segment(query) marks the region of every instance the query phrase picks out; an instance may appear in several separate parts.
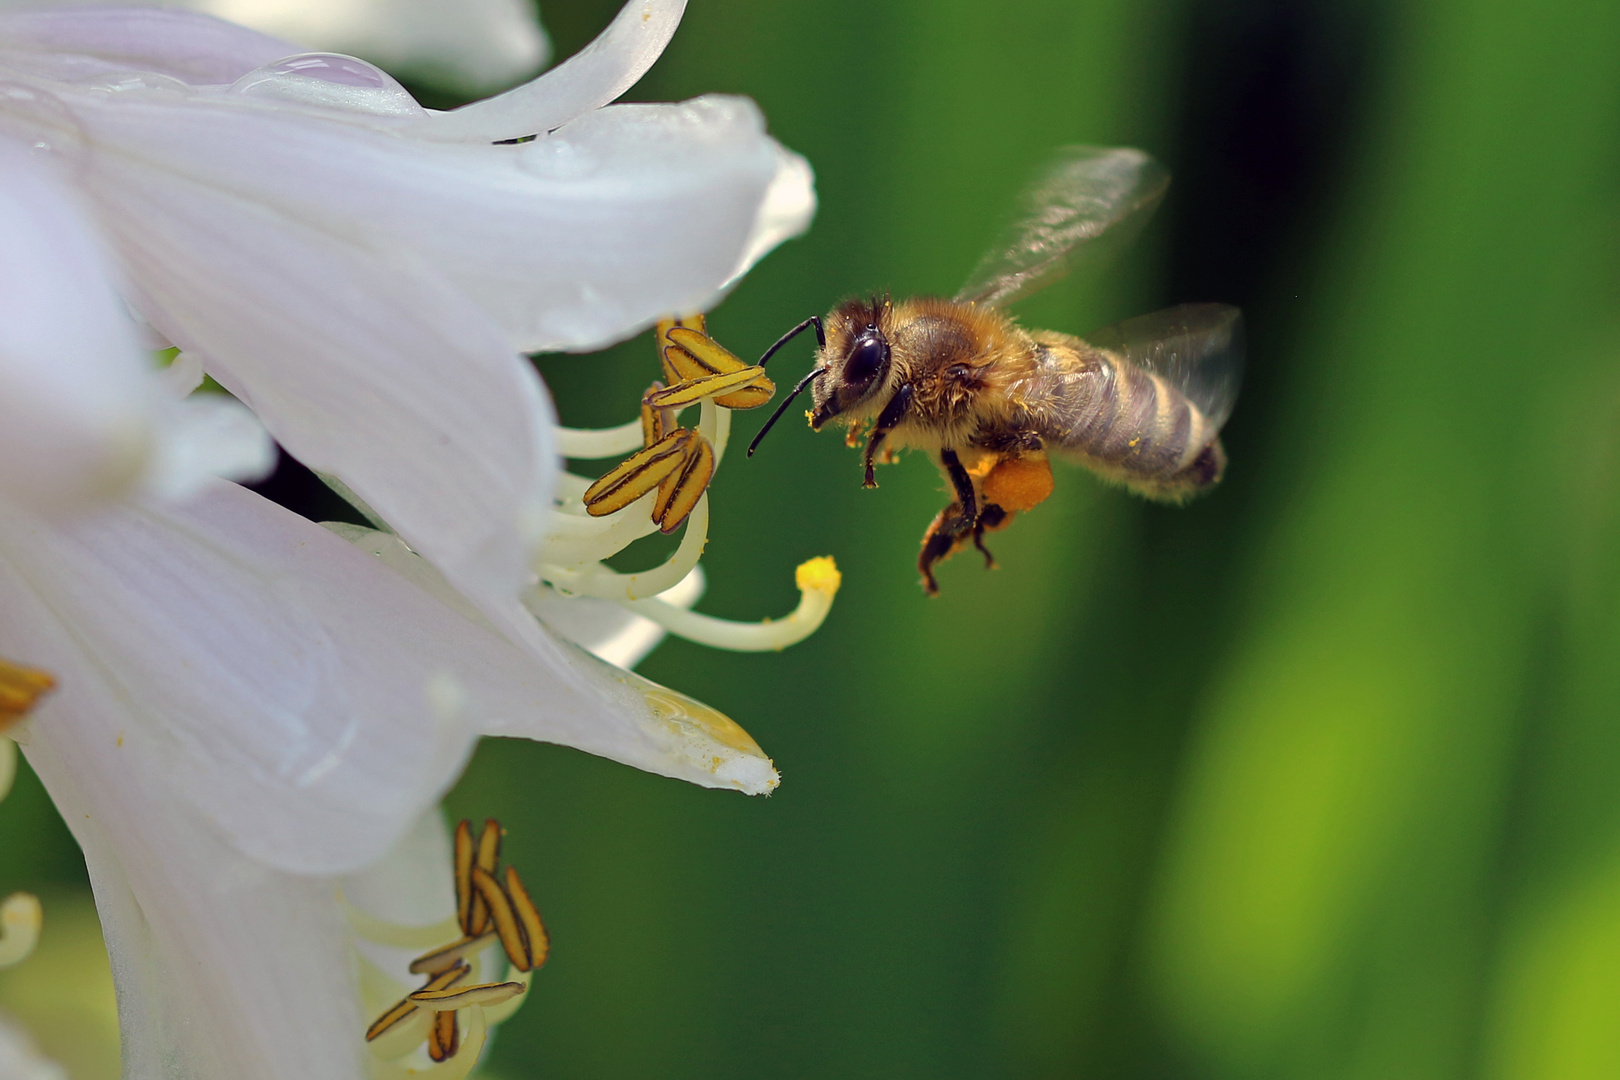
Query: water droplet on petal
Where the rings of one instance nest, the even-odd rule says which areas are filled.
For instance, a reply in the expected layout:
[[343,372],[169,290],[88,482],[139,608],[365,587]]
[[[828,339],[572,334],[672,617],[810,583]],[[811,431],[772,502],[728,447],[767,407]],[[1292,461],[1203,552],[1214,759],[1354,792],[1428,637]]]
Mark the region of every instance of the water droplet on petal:
[[40,89],[22,83],[0,80],[0,134],[14,139],[35,153],[50,157],[71,167],[78,167],[83,161],[87,136],[77,117],[59,98]]
[[231,93],[372,114],[394,116],[420,116],[427,112],[397,81],[377,67],[354,57],[330,53],[309,53],[287,57],[254,70],[238,79],[230,88]]
[[192,94],[192,88],[181,80],[154,72],[127,71],[125,72],[99,73],[91,78],[83,80],[78,84],[93,90],[114,93],[126,93],[144,91],[170,92],[184,94]]

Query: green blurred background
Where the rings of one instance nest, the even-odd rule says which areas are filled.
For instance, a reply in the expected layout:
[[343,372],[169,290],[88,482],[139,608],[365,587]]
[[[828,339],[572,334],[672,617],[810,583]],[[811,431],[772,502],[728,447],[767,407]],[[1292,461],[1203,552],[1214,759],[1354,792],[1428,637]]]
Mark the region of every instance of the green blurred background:
[[[1232,467],[1217,493],[1183,510],[1147,505],[1069,468],[1052,500],[997,537],[998,572],[964,556],[943,567],[941,597],[925,599],[913,571],[918,539],[945,496],[929,463],[911,457],[862,491],[857,452],[786,425],[753,461],[729,457],[715,483],[705,611],[747,619],[789,610],[796,562],[832,552],[846,583],[822,632],[783,655],[733,655],[668,641],[640,669],[737,717],[777,761],[785,782],[768,801],[697,789],[550,746],[488,741],[448,803],[453,815],[499,816],[557,943],[527,1006],[501,1030],[486,1074],[496,1077],[830,1077],[1591,1078],[1620,1076],[1620,7],[1570,1],[1414,0],[1400,4],[1138,0],[695,0],[670,50],[631,96],[654,101],[725,90],[757,98],[778,138],[813,162],[822,203],[811,233],[770,256],[711,317],[711,330],[745,356],[852,291],[954,292],[1022,181],[1057,144],[1141,145],[1174,170],[1172,196],[1139,245],[1104,276],[1066,282],[1018,309],[1029,325],[1077,332],[1175,302],[1219,299],[1245,308],[1252,347],[1244,391],[1226,434]],[[44,889],[71,928],[83,866],[30,776],[3,807],[0,888]],[[541,359],[567,424],[620,423],[656,368],[646,335],[600,356]],[[615,2],[556,3],[541,13],[562,57],[608,23]],[[13,973],[0,1002],[42,1030]],[[784,377],[805,368],[808,345],[780,358]],[[764,416],[738,414],[744,438]]]

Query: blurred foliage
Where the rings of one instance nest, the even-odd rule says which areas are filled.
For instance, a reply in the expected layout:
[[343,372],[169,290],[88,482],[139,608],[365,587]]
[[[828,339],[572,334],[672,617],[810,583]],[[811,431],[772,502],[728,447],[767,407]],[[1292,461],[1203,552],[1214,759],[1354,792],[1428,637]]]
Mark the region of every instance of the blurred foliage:
[[[1177,301],[1223,300],[1246,308],[1253,355],[1227,438],[1233,464],[1223,489],[1186,509],[1151,507],[1067,469],[1052,500],[996,538],[1000,572],[956,559],[932,601],[915,585],[915,544],[945,496],[930,465],[911,457],[860,490],[858,454],[786,424],[752,461],[728,457],[715,486],[706,611],[749,619],[790,608],[794,563],[832,552],[846,585],[823,632],[783,655],[737,656],[669,641],[641,669],[736,716],[774,756],[785,782],[769,801],[695,789],[550,746],[489,741],[449,801],[452,814],[502,817],[556,942],[527,1007],[499,1033],[489,1070],[500,1077],[826,1077],[1594,1078],[1620,1075],[1620,784],[1620,10],[1569,1],[1431,0],[1384,6],[1273,0],[897,0],[695,0],[672,47],[631,97],[652,100],[734,91],[759,100],[777,137],[814,163],[822,205],[811,233],[769,257],[711,317],[715,335],[746,356],[847,293],[953,291],[1028,172],[1059,143],[1142,145],[1177,173],[1172,198],[1134,252],[1102,279],[1068,282],[1020,309],[1027,324],[1075,332]],[[595,356],[541,358],[566,423],[623,421],[656,367],[647,336]],[[28,776],[5,807],[0,889],[83,880]],[[587,41],[617,5],[555,2],[543,13],[561,56]],[[809,362],[802,342],[774,361],[789,376]]]

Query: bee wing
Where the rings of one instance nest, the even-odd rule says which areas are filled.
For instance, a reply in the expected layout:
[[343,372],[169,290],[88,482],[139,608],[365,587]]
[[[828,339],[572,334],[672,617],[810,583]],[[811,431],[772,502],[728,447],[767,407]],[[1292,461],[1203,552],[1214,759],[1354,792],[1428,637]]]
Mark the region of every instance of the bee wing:
[[1211,303],[1181,305],[1124,321],[1087,336],[1089,344],[1121,354],[1132,363],[1162,377],[1187,396],[1218,429],[1230,415],[1240,386],[1245,346],[1241,311],[1234,306]]
[[[1160,202],[1169,184],[1169,172],[1147,154],[1134,148],[1064,147],[1021,194],[1014,218],[956,296],[958,301],[1001,306],[1051,283],[1078,265],[1108,253],[1134,236]],[[1106,234],[1111,242],[1101,245],[1096,242]]]

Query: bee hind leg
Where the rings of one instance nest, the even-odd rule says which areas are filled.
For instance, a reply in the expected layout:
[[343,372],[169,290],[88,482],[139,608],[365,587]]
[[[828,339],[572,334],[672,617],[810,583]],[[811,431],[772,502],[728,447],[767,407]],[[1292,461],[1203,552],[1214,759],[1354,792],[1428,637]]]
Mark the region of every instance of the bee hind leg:
[[964,524],[959,503],[953,501],[936,516],[925,534],[918,560],[918,568],[922,576],[924,589],[927,595],[938,595],[939,587],[933,571],[934,565],[950,557],[965,544],[973,532],[972,526]]
[[980,514],[972,480],[953,449],[945,448],[940,451],[940,464],[954,488],[957,498],[936,517],[925,535],[918,563],[926,594],[937,595],[938,586],[932,570],[934,564],[951,556],[972,537],[976,543]]
[[974,525],[972,535],[975,547],[985,558],[986,569],[996,569],[1000,566],[984,543],[983,536],[986,531],[993,531],[1006,527],[1010,522],[1013,514],[993,503],[985,506]]

